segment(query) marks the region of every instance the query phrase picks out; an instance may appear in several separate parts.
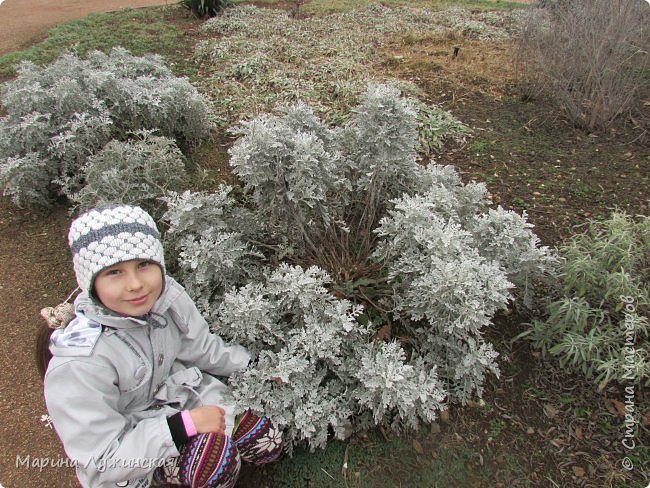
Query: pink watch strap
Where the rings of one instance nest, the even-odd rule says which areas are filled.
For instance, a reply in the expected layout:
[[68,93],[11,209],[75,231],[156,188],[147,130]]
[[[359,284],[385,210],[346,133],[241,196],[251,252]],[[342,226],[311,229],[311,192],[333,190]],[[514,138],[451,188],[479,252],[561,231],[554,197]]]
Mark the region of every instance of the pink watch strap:
[[186,433],[187,437],[192,437],[197,435],[197,431],[193,421],[190,415],[189,410],[184,410],[181,412],[181,416]]

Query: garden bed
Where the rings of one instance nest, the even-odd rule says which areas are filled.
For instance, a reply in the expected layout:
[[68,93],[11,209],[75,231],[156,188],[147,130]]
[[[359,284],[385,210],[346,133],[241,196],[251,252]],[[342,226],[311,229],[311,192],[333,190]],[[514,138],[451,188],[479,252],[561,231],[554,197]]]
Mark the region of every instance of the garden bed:
[[[622,390],[612,386],[599,393],[578,376],[567,376],[522,342],[509,343],[529,318],[512,311],[498,316],[488,335],[500,354],[501,378],[489,378],[483,401],[451,409],[449,414],[417,434],[400,438],[379,431],[355,436],[347,443],[332,442],[326,451],[302,452],[275,467],[245,471],[241,485],[296,486],[378,486],[550,486],[551,481],[559,486],[643,486],[640,470],[624,471],[620,463],[626,453],[621,443],[625,432]],[[376,46],[368,70],[380,76],[407,80],[417,88],[428,103],[442,106],[472,128],[472,135],[463,142],[452,143],[434,157],[439,164],[453,164],[465,179],[485,182],[497,203],[518,211],[526,210],[545,245],[555,245],[582,229],[587,218],[607,216],[615,206],[631,213],[648,213],[649,158],[643,132],[632,123],[622,123],[606,133],[594,135],[572,128],[546,101],[521,102],[516,94],[510,62],[513,46],[507,41],[479,41],[456,33],[437,35],[413,33],[396,35]],[[56,437],[38,421],[45,411],[40,399],[40,383],[31,364],[30,342],[32,331],[39,325],[38,308],[63,299],[74,286],[64,239],[69,218],[62,204],[47,212],[19,211],[4,201],[0,210],[1,254],[10,265],[1,274],[2,356],[16,358],[2,379],[3,421],[1,482],[8,486],[72,486],[70,469],[30,470],[14,467],[15,455],[62,456]],[[202,147],[192,155],[215,175],[231,177],[224,163],[231,139],[224,136],[217,142]],[[183,26],[188,45],[204,38],[197,23],[180,11],[170,11],[166,21]],[[635,463],[648,462],[648,425],[644,425],[636,441]],[[201,65],[190,62],[181,68],[200,77],[207,74]],[[647,409],[648,401],[638,390],[637,407]],[[9,441],[13,432],[22,432],[20,445]],[[340,472],[347,452],[348,468],[345,476]]]

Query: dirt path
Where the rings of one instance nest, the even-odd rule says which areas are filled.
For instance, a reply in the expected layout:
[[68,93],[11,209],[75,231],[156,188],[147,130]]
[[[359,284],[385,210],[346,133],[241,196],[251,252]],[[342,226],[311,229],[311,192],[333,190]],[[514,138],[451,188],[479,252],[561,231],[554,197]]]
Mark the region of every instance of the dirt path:
[[0,55],[25,48],[40,40],[48,29],[59,23],[83,17],[90,13],[117,10],[123,8],[133,8],[154,5],[173,4],[178,2],[174,0],[5,0],[0,5]]

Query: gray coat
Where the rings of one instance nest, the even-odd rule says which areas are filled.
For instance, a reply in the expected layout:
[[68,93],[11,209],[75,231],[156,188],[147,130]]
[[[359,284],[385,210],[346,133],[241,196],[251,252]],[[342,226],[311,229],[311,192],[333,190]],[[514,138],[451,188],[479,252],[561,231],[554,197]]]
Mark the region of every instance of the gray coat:
[[226,433],[231,435],[234,424],[233,408],[224,397],[226,386],[212,375],[227,377],[235,371],[246,367],[251,357],[242,346],[226,346],[219,337],[209,332],[208,326],[183,288],[170,277],[166,277],[164,291],[146,319],[113,316],[82,293],[75,302],[76,318],[65,328],[52,334],[50,349],[53,355],[45,377],[45,397],[49,413],[67,454],[76,466],[78,478],[84,487],[101,488],[122,486],[135,487],[149,487],[154,469],[166,460],[179,456],[165,418],[181,410],[203,405],[218,405],[226,409]]

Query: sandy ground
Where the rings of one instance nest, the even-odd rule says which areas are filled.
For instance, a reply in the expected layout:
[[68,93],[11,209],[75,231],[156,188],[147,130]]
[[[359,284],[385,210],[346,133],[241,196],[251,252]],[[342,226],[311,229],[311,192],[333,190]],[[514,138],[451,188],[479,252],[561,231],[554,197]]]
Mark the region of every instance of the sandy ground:
[[46,31],[54,25],[67,21],[83,17],[90,13],[117,10],[123,8],[133,8],[146,6],[178,3],[174,0],[4,0],[0,5],[0,55],[10,52],[23,49],[42,39]]

